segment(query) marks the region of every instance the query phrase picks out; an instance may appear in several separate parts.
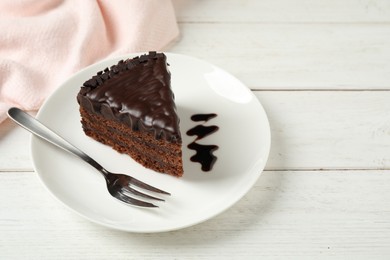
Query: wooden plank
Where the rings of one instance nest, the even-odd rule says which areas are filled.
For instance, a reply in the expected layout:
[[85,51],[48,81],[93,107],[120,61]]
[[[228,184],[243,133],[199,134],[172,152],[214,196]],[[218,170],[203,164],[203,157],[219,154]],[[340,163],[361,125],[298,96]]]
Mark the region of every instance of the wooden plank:
[[367,91],[348,92],[342,91],[323,91],[319,92],[307,91],[300,92],[290,91],[284,92],[267,91],[263,92],[254,92],[264,106],[270,120],[272,138],[271,151],[267,166],[268,169],[321,169],[325,168],[334,169],[364,169],[369,168],[390,169],[390,92],[386,91],[371,92]]
[[253,89],[390,89],[390,28],[390,24],[277,24],[190,24],[180,24],[181,38],[168,51],[199,57],[225,69],[237,77]]
[[298,0],[294,1],[284,0],[272,0],[256,1],[242,0],[238,1],[234,0],[209,0],[205,1],[193,0],[173,0],[174,5],[178,21],[182,23],[193,22],[249,22],[253,23],[284,22],[288,23],[323,22],[390,22],[390,2],[386,0],[363,0],[359,1],[351,0],[329,0],[325,1],[317,0]]
[[[254,93],[263,105],[268,115],[271,127],[272,140],[270,157],[266,169],[280,169],[284,170],[295,169],[390,169],[390,163],[390,91],[255,91]],[[0,128],[0,170],[7,171],[32,170],[29,152],[29,133],[7,121]]]
[[30,157],[30,134],[26,131],[8,119],[0,124],[0,171],[28,170],[32,170],[32,165]]
[[321,257],[328,259],[388,259],[390,255],[390,171],[310,171],[308,172],[265,172],[246,196],[230,209],[215,218],[198,225],[178,231],[155,234],[131,234],[107,229],[91,223],[75,214],[53,199],[40,183],[35,175],[30,173],[0,173],[0,255],[2,259],[81,259],[127,259],[226,259],[237,258],[253,259],[260,257],[306,259],[317,259]]

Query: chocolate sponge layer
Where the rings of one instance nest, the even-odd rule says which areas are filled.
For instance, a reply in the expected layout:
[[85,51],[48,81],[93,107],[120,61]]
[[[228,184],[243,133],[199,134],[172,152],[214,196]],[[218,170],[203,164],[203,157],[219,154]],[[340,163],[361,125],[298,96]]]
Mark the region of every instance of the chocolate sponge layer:
[[181,145],[174,143],[174,144],[155,139],[153,134],[148,134],[144,132],[134,131],[128,128],[124,125],[113,120],[106,119],[98,115],[88,114],[88,112],[82,108],[80,108],[80,113],[82,117],[82,124],[85,134],[102,143],[110,146],[118,152],[127,154],[140,164],[155,171],[168,174],[179,177],[183,175],[182,164],[182,158]]

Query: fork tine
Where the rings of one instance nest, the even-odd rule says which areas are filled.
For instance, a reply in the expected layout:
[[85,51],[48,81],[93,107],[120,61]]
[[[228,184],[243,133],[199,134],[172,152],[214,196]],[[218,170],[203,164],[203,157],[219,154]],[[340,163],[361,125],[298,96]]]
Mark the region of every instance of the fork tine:
[[144,189],[158,193],[169,195],[171,195],[171,194],[167,192],[152,186],[141,181],[133,177],[132,177],[129,182],[134,185]]
[[112,196],[125,203],[137,206],[144,207],[155,208],[157,207],[158,209],[158,206],[154,205],[154,204],[136,199],[135,199],[124,194],[120,192],[116,192],[116,193],[111,194]]
[[129,193],[146,198],[151,199],[157,200],[160,201],[166,201],[163,199],[159,198],[146,194],[134,189],[129,186],[125,187],[127,186],[121,188],[122,192]]

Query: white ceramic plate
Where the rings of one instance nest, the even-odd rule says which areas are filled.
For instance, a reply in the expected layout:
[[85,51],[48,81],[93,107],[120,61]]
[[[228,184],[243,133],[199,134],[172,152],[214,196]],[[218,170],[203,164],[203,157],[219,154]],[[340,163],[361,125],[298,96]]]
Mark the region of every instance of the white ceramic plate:
[[[266,114],[258,100],[249,89],[233,76],[217,67],[199,59],[182,55],[167,53],[169,66],[172,76],[172,85],[178,110],[183,141],[184,176],[180,179],[143,168],[129,157],[118,153],[109,147],[103,145],[85,136],[81,127],[76,96],[83,82],[99,71],[114,64],[119,60],[135,56],[129,55],[108,60],[93,65],[79,72],[67,81],[47,100],[38,113],[37,118],[99,162],[110,171],[126,173],[167,191],[171,192],[172,196],[166,198],[166,202],[158,203],[159,208],[145,209],[128,206],[111,197],[107,191],[103,177],[90,166],[62,150],[32,136],[31,149],[34,167],[43,183],[54,196],[70,208],[90,220],[111,228],[133,232],[158,232],[174,230],[190,226],[211,218],[224,211],[242,198],[255,183],[263,170],[267,160],[270,148],[270,129]],[[210,120],[204,125],[217,125],[220,129],[197,143],[218,145],[219,149],[214,153],[218,158],[211,172],[202,172],[199,163],[191,162],[189,158],[195,153],[186,146],[195,139],[186,135],[186,131],[200,123],[191,121],[191,115],[201,113],[216,113],[217,117]]]

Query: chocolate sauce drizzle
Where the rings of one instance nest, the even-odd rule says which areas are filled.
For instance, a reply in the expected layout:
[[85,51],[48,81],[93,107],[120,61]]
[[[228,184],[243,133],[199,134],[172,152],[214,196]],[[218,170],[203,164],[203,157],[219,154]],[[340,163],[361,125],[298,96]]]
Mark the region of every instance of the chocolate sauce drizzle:
[[219,127],[214,125],[210,126],[198,125],[194,127],[187,131],[187,135],[191,136],[195,136],[196,134],[197,138],[194,140],[196,141],[201,139],[215,132],[219,129]]
[[209,114],[196,114],[192,116],[191,115],[191,120],[196,122],[203,121],[207,122],[209,120],[217,116],[217,114],[213,113]]
[[[217,131],[219,127],[214,125],[210,126],[198,125],[187,131],[187,135],[192,136],[198,136],[195,140],[186,147],[197,152],[189,159],[193,162],[197,162],[201,163],[201,169],[204,171],[211,171],[217,159],[217,157],[212,153],[219,148],[217,145],[204,145],[196,143],[196,141],[201,139]],[[192,120],[196,122],[202,121],[206,122],[212,118],[216,117],[216,114],[196,114],[191,117]]]

